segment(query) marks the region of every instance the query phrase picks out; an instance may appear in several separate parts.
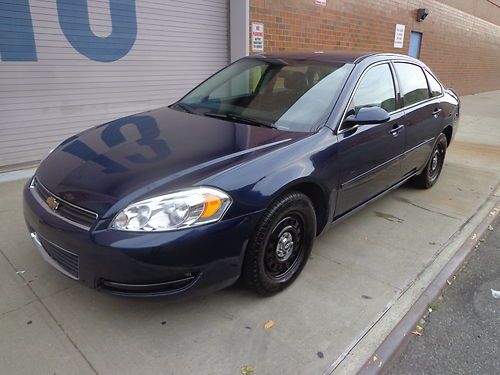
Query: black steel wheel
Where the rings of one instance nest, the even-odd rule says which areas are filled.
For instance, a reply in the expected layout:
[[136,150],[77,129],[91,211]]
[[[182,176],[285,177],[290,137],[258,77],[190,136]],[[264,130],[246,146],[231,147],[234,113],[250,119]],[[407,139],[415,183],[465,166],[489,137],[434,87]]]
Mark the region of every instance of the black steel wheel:
[[293,273],[300,263],[304,253],[303,244],[303,237],[304,225],[302,215],[295,213],[284,218],[273,228],[265,250],[264,261],[265,270],[268,276],[277,280],[283,280]]
[[444,163],[446,153],[447,145],[447,139],[445,135],[441,133],[438,137],[430,156],[429,160],[421,173],[413,178],[413,183],[417,186],[426,189],[432,187],[436,182],[441,173]]
[[299,192],[290,192],[275,200],[266,211],[253,236],[249,242],[243,266],[242,278],[249,288],[262,295],[267,296],[275,294],[290,285],[300,273],[305,265],[311,251],[316,233],[316,217],[312,203],[308,197]]

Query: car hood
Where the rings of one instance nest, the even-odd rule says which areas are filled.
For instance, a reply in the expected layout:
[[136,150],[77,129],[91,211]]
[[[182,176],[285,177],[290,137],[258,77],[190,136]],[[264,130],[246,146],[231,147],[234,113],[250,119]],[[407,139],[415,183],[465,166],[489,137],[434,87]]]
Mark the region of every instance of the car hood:
[[177,111],[167,107],[116,120],[87,130],[66,140],[53,151],[39,166],[36,175],[40,182],[54,194],[72,203],[97,213],[102,217],[112,215],[115,205],[121,207],[138,199],[196,185],[205,179],[277,148],[283,147],[308,135],[308,133],[291,132],[247,125]]

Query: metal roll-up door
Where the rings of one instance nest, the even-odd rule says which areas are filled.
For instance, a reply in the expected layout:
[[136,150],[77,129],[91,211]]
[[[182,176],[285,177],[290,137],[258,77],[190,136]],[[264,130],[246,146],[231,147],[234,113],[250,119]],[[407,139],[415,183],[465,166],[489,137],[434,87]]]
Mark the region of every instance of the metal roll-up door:
[[183,1],[165,0],[0,0],[0,171],[6,167],[40,160],[50,149],[64,139],[86,128],[130,114],[170,104],[214,72],[228,63],[228,0],[187,0]]

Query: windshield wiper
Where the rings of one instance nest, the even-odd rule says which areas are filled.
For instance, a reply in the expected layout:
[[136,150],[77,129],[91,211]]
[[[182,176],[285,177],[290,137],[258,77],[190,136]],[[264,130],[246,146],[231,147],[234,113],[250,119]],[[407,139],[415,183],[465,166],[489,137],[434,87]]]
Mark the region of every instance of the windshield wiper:
[[185,112],[190,113],[194,113],[194,111],[187,106],[187,105],[180,102],[177,102],[173,104],[172,103],[171,107],[176,108],[178,108]]
[[203,114],[206,116],[218,118],[226,120],[230,120],[236,122],[245,123],[245,124],[277,129],[277,127],[273,123],[264,120],[260,120],[249,117],[247,117],[232,113],[223,113],[207,112]]

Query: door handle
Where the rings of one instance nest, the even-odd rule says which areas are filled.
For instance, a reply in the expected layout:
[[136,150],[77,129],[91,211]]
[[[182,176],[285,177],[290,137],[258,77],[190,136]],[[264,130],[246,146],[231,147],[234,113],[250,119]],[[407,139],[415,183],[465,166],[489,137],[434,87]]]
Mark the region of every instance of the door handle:
[[442,110],[441,108],[436,108],[432,113],[432,115],[436,118],[438,117]]
[[399,132],[403,130],[404,129],[404,125],[394,125],[394,127],[388,132],[395,137],[398,136]]

